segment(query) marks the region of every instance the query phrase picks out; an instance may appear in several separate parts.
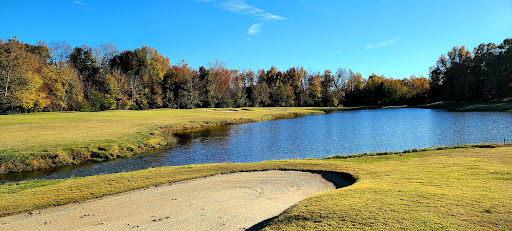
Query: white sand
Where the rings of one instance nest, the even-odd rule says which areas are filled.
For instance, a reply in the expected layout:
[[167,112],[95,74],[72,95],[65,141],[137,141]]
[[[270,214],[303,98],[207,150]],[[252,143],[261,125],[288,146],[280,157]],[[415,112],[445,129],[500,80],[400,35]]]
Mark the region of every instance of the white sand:
[[294,171],[265,171],[261,172],[238,173],[216,176],[146,189],[134,191],[104,198],[7,217],[0,218],[0,230],[148,230],[243,230],[269,218],[276,216],[300,200],[321,192],[335,189],[334,185],[317,174]]

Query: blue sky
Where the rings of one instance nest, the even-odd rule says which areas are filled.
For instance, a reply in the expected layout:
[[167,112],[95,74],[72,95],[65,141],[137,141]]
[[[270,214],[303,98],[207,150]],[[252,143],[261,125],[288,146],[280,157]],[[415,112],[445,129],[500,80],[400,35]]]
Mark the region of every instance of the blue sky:
[[193,67],[205,66],[216,60],[224,61],[231,68],[250,69],[270,68],[271,64],[283,70],[293,66],[301,66],[311,71],[335,70],[339,67],[345,67],[361,73],[366,77],[373,73],[395,78],[403,78],[412,75],[428,75],[428,68],[435,64],[436,60],[454,46],[464,45],[471,50],[480,43],[500,43],[506,38],[512,37],[512,0],[468,0],[464,1],[436,0],[423,1],[407,0],[278,0],[149,0],[145,1],[41,0],[1,1],[0,15],[2,22],[0,29],[0,38],[5,40],[17,36],[20,41],[33,44],[39,41],[66,41],[73,47],[82,45],[97,46],[104,43],[112,42],[121,50],[131,50],[146,45],[156,49],[175,63],[185,59]]

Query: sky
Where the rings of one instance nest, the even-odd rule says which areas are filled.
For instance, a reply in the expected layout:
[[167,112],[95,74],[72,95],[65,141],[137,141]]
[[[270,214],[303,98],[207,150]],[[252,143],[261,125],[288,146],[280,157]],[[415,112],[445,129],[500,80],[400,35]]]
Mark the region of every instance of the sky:
[[123,1],[79,0],[25,0],[13,1],[1,0],[0,17],[3,23],[0,27],[0,39],[6,40],[15,36],[22,42],[33,44],[39,42],[66,41],[73,47],[84,45],[95,47],[107,43],[113,43],[120,51],[149,46],[156,49],[174,64],[186,60],[191,67],[207,66],[217,60],[225,62],[228,67],[234,69],[269,69],[272,65],[281,70],[300,65],[309,71],[323,71],[328,68],[334,72],[339,68],[351,69],[367,77],[373,73],[394,78],[404,78],[412,75],[428,77],[428,68],[434,65],[441,54],[445,54],[454,46],[465,46],[470,50],[482,43],[500,43],[507,38],[512,38],[512,0],[431,0],[427,1],[405,0],[189,0],[127,0]]

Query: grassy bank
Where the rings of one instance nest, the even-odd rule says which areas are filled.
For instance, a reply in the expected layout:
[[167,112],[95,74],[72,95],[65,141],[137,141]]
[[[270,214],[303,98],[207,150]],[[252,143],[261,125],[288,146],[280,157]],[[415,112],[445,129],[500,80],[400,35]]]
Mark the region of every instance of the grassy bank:
[[137,153],[157,148],[175,142],[172,132],[186,129],[260,121],[284,117],[320,113],[333,109],[327,108],[243,108],[239,109],[195,109],[185,110],[161,109],[141,111],[68,112],[32,113],[28,114],[6,115],[0,115],[0,173],[32,170],[79,163],[92,160],[98,161],[130,156]]
[[418,106],[423,108],[438,109],[445,109],[453,111],[493,111],[508,112],[512,112],[512,101],[490,101],[486,102],[439,102],[426,105]]
[[446,229],[467,230],[507,230],[512,228],[512,167],[512,147],[484,148],[471,147],[454,149],[436,150],[395,154],[367,155],[353,156],[349,158],[333,158],[322,160],[301,160],[269,161],[257,163],[241,164],[228,163],[155,168],[139,171],[62,180],[40,181],[30,181],[15,183],[6,183],[0,186],[0,215],[5,215],[94,198],[126,191],[200,177],[233,172],[272,169],[318,170],[350,173],[359,179],[354,185],[320,194],[307,199],[292,207],[270,222],[265,229],[271,230],[322,229],[340,230],[355,229],[363,230],[408,229],[442,230]]

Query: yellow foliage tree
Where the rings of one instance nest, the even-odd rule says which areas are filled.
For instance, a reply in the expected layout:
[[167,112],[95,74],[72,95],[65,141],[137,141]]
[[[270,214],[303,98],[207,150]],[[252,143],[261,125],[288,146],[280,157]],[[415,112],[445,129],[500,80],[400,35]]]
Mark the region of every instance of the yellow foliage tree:
[[0,111],[28,111],[39,110],[44,107],[46,103],[44,99],[45,97],[44,93],[38,91],[42,81],[38,71],[42,64],[39,61],[34,55],[25,50],[25,44],[21,43],[15,37],[0,46]]

